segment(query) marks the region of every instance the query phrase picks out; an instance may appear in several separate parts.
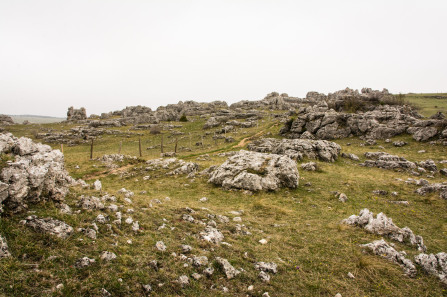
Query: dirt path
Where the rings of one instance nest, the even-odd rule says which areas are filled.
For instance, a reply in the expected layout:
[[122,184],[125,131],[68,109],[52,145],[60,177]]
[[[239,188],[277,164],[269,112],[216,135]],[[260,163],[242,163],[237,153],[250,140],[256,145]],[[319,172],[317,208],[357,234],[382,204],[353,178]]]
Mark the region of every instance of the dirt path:
[[122,167],[111,169],[113,170],[107,170],[94,173],[95,174],[87,175],[83,178],[86,180],[87,180],[95,178],[97,179],[100,178],[105,177],[112,174],[117,174],[125,171],[134,165],[130,164],[129,164],[127,165]]
[[[249,143],[250,143],[252,139],[263,135],[266,131],[267,130],[262,130],[257,133],[256,134],[246,138],[242,139],[237,145],[233,146],[233,148],[238,148],[243,147]],[[272,127],[280,125],[279,124],[278,122],[272,125],[267,128],[268,129]]]
[[243,147],[247,144],[250,143],[252,138],[258,137],[264,134],[265,132],[265,130],[263,130],[251,136],[243,139],[236,145],[232,147],[234,148]]

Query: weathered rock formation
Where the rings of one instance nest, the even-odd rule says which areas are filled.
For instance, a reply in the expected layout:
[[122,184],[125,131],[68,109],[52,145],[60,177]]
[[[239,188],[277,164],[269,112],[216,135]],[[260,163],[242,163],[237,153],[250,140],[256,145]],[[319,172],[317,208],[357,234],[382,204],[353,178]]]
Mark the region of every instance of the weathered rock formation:
[[32,228],[35,231],[39,233],[48,234],[61,238],[65,239],[73,233],[73,228],[64,222],[51,218],[39,218],[33,215],[26,218],[23,223],[27,226]]
[[59,202],[63,201],[69,186],[73,181],[65,169],[64,164],[64,155],[58,150],[52,150],[50,146],[38,143],[34,143],[31,139],[23,137],[17,138],[10,133],[6,134],[0,134],[0,153],[11,159],[4,168],[1,169],[0,178],[0,211],[3,204],[6,209],[12,212],[18,212],[26,208],[28,203],[33,203],[41,200],[48,199]]
[[67,121],[79,121],[86,120],[87,118],[86,110],[83,106],[79,109],[74,109],[73,105],[72,107],[69,107],[67,113]]
[[435,255],[433,254],[424,254],[422,253],[416,256],[415,257],[415,262],[421,266],[424,271],[439,278],[443,283],[447,285],[447,253],[442,252]]
[[230,157],[221,165],[211,172],[208,182],[227,188],[244,189],[253,191],[266,190],[275,190],[281,187],[297,188],[299,181],[299,174],[297,168],[296,162],[286,156],[275,154],[271,154],[252,152],[242,150]]
[[14,124],[14,123],[13,119],[9,116],[5,115],[0,115],[0,126],[6,126]]
[[401,266],[405,274],[411,277],[415,277],[417,273],[416,268],[411,260],[405,258],[405,253],[402,252],[400,253],[397,251],[382,239],[366,244],[360,246],[367,249],[376,255],[378,255],[388,260]]
[[407,170],[416,169],[417,165],[416,164],[405,159],[405,158],[393,155],[383,152],[368,152],[364,154],[366,158],[371,160],[365,160],[365,162],[358,165],[369,167],[374,167],[386,169]]
[[341,222],[346,224],[363,228],[368,232],[384,236],[387,236],[393,240],[415,246],[421,251],[426,251],[426,247],[423,242],[423,238],[419,235],[415,235],[412,230],[407,227],[400,228],[393,223],[392,219],[387,217],[384,213],[378,213],[376,219],[371,211],[365,208],[361,210],[359,216],[353,215],[346,219]]
[[285,155],[293,159],[301,160],[305,157],[312,159],[319,159],[328,162],[334,162],[340,153],[341,147],[336,143],[324,140],[293,139],[284,139],[264,138],[253,142],[248,145],[248,149],[252,151]]

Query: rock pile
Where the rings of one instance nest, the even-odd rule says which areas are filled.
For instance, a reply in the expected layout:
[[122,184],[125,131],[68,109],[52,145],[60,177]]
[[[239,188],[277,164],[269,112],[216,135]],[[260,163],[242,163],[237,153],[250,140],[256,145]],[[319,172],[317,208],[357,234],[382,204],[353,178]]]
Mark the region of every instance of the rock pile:
[[28,203],[34,203],[44,199],[48,199],[59,202],[63,201],[69,187],[74,181],[68,174],[64,166],[64,155],[58,150],[52,150],[50,146],[38,143],[34,143],[31,139],[23,137],[17,138],[9,133],[7,134],[0,134],[0,153],[5,155],[13,160],[7,162],[7,166],[1,170],[0,177],[0,211],[2,203],[8,211],[17,212],[24,210]]
[[293,159],[301,160],[305,157],[312,159],[319,159],[328,162],[334,162],[340,153],[341,147],[336,143],[324,140],[293,139],[284,139],[264,138],[253,142],[248,145],[249,150],[258,152],[285,155]]
[[243,189],[252,191],[267,190],[275,190],[281,187],[297,188],[299,181],[299,175],[295,161],[286,156],[275,154],[260,153],[241,150],[236,154],[228,158],[227,161],[210,173],[209,182],[227,189],[233,188],[238,189]]
[[391,218],[388,218],[384,213],[379,213],[375,219],[372,212],[365,208],[361,210],[359,216],[353,215],[341,222],[346,224],[363,228],[369,232],[372,233],[388,237],[394,240],[402,243],[406,243],[410,245],[415,246],[421,251],[426,251],[426,247],[423,242],[423,238],[419,235],[415,235],[412,230],[408,227],[400,228],[394,224]]
[[393,155],[383,152],[366,152],[365,157],[370,160],[365,160],[365,162],[358,165],[369,167],[374,167],[386,169],[406,170],[410,170],[418,168],[416,164],[405,159],[405,158]]

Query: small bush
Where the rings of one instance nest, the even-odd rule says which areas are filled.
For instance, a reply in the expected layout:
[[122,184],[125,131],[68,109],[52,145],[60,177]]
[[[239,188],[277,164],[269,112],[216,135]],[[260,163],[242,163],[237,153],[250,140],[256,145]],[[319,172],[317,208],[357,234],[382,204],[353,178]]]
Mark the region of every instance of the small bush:
[[182,122],[187,122],[188,120],[185,114],[184,114],[180,117],[179,121]]

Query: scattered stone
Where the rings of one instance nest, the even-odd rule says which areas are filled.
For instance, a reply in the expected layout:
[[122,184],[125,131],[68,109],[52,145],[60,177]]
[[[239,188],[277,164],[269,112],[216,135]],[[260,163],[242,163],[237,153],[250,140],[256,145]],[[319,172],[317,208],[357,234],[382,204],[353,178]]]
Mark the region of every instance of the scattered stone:
[[268,190],[275,190],[281,187],[295,188],[298,186],[299,174],[295,162],[288,157],[274,154],[266,154],[241,150],[212,172],[208,182],[219,185],[227,189],[231,188],[251,190],[251,191]]
[[435,255],[433,254],[424,254],[422,253],[416,256],[415,257],[415,262],[421,266],[424,271],[439,278],[443,283],[447,285],[447,253],[442,252]]
[[367,160],[359,165],[369,167],[374,167],[386,169],[409,170],[416,169],[417,167],[415,163],[409,161],[402,157],[395,156],[384,152],[368,152],[364,155],[369,159],[373,160]]
[[234,268],[228,261],[228,260],[218,257],[216,257],[216,260],[223,270],[227,278],[227,279],[231,279],[240,274],[240,271]]
[[220,244],[224,238],[223,234],[217,229],[213,227],[209,226],[207,226],[204,231],[200,232],[200,236],[203,240],[214,243],[215,244]]
[[408,206],[409,204],[409,202],[407,201],[387,201],[392,204],[404,205]]
[[263,282],[269,282],[270,280],[270,275],[267,273],[263,271],[261,271],[258,276],[261,280]]
[[155,246],[156,246],[156,248],[160,251],[166,251],[166,246],[163,241],[158,241]]
[[0,235],[0,259],[10,257],[11,255],[8,249],[8,246],[6,240],[3,236]]
[[411,260],[405,258],[405,254],[397,252],[394,248],[389,245],[382,239],[368,244],[360,245],[364,248],[368,249],[375,254],[380,256],[392,262],[397,264],[403,268],[405,274],[411,277],[415,277],[417,272],[416,268]]
[[104,288],[102,288],[101,291],[102,297],[111,297],[112,295]]
[[308,162],[310,163],[305,163],[301,164],[301,169],[308,171],[316,171],[318,167],[317,164],[318,163],[312,162]]
[[91,239],[96,239],[97,237],[97,233],[94,229],[88,228],[78,228],[77,230],[78,232],[82,232],[85,236]]
[[108,262],[112,260],[116,259],[116,257],[117,257],[115,253],[107,251],[103,251],[100,256],[100,259],[104,261]]
[[349,225],[356,226],[363,228],[369,232],[380,235],[385,236],[385,235],[396,241],[409,244],[413,246],[417,246],[418,250],[422,251],[426,251],[426,247],[423,242],[423,238],[418,235],[414,235],[413,231],[409,227],[400,228],[393,223],[392,219],[387,217],[384,213],[378,213],[376,219],[371,211],[365,208],[361,210],[359,216],[353,215],[346,219],[341,222]]
[[76,268],[81,269],[89,266],[94,263],[95,263],[95,259],[91,259],[87,257],[84,257],[77,260],[76,261],[74,265]]
[[142,285],[142,287],[145,293],[148,294],[152,291],[152,288],[150,284],[144,284],[146,285]]
[[203,197],[199,199],[200,202],[204,202],[208,201],[208,198],[207,197]]
[[340,155],[344,158],[350,159],[354,161],[360,161],[359,157],[356,155],[352,153],[343,153]]
[[73,233],[73,228],[64,222],[51,218],[39,218],[34,215],[27,217],[24,221],[25,225],[32,228],[37,232],[47,234],[53,235],[60,238],[65,239]]
[[193,279],[198,280],[203,277],[202,276],[202,275],[198,273],[194,273],[191,275]]
[[292,159],[301,160],[305,157],[312,159],[318,159],[327,162],[334,162],[340,153],[341,147],[336,143],[324,140],[294,139],[284,139],[264,138],[253,142],[248,145],[249,150],[258,152],[285,155]]
[[266,272],[268,272],[276,274],[277,272],[277,264],[276,264],[272,262],[257,262],[255,265],[255,269],[258,270]]
[[347,276],[351,279],[355,279],[355,276],[350,272],[348,272]]
[[212,276],[214,272],[214,268],[210,267],[209,267],[205,269],[204,268],[203,273],[208,277]]
[[260,241],[259,239],[259,243],[263,244],[264,245],[268,243],[269,242],[265,239],[261,239]]
[[181,275],[178,279],[178,283],[182,286],[180,287],[184,287],[188,285],[189,285],[189,280],[188,276],[184,275]]
[[408,144],[407,142],[403,141],[397,141],[393,142],[393,145],[396,147],[402,147]]
[[342,193],[340,193],[338,197],[338,199],[339,201],[344,203],[348,201],[348,196],[347,198],[346,194]]
[[101,181],[97,180],[96,180],[93,185],[94,185],[94,189],[97,191],[101,191],[102,189],[102,185]]
[[192,251],[192,247],[189,245],[181,245],[182,252],[185,253],[183,254],[190,253]]
[[96,197],[92,196],[86,196],[82,195],[79,200],[77,204],[77,206],[83,208],[81,209],[90,210],[97,209],[102,210],[105,208],[104,205],[100,199]]
[[194,256],[193,259],[193,266],[199,267],[202,266],[206,266],[208,263],[208,258],[205,256]]

